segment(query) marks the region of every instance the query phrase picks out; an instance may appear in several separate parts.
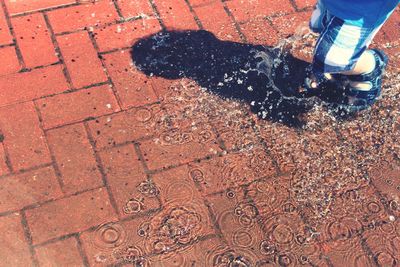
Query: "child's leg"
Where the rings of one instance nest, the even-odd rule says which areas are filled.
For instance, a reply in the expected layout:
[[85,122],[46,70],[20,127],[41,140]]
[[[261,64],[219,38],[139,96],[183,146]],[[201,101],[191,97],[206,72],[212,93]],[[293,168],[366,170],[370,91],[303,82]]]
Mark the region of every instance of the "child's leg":
[[334,16],[331,16],[320,36],[317,42],[315,49],[313,63],[313,73],[316,78],[314,82],[310,84],[310,88],[316,88],[321,81],[326,80],[327,74],[339,74],[343,77],[348,77],[349,89],[365,91],[371,90],[368,96],[368,103],[373,101],[373,94],[380,95],[380,76],[386,64],[386,58],[382,53],[367,49],[373,38],[378,31],[381,25],[375,28],[364,28],[350,24],[343,20]]
[[327,10],[320,0],[318,1],[315,7],[310,20],[309,22],[309,26],[312,31],[316,33],[321,33],[325,27],[326,26],[327,14]]

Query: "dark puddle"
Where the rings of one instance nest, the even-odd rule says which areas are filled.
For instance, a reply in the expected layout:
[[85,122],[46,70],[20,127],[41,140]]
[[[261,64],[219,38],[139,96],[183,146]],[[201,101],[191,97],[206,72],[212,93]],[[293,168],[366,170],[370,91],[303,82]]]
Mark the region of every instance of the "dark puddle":
[[251,106],[251,110],[262,118],[280,122],[288,125],[295,126],[300,124],[300,115],[308,111],[312,106],[309,101],[295,98],[293,91],[300,87],[304,80],[308,63],[293,56],[281,48],[276,48],[218,40],[213,34],[207,31],[163,31],[138,41],[132,48],[132,55],[133,61],[137,68],[148,76],[157,76],[169,79],[189,78],[208,91],[221,97],[243,101]]

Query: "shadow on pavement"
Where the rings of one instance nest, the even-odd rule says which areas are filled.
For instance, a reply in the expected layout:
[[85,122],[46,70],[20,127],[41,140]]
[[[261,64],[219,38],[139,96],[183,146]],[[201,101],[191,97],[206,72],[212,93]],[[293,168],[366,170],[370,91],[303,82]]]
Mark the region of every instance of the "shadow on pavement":
[[311,108],[309,102],[293,97],[292,90],[298,88],[304,81],[306,67],[310,64],[296,58],[289,53],[283,53],[281,49],[257,45],[245,44],[228,41],[221,41],[208,31],[202,30],[198,31],[163,31],[140,40],[132,46],[132,55],[133,61],[137,68],[148,76],[152,75],[170,79],[190,78],[208,91],[225,98],[240,100],[251,105],[251,110],[262,118],[280,122],[292,126],[300,126],[301,122],[299,116]]

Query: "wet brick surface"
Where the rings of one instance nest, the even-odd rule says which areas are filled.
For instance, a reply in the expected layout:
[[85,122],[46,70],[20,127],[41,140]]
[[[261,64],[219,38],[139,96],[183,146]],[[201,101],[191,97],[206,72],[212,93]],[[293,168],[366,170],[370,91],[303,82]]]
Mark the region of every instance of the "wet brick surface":
[[[339,117],[321,101],[310,99],[311,106],[304,111],[297,101],[285,95],[285,90],[297,86],[312,55],[316,37],[307,31],[307,23],[316,0],[269,1],[265,0],[208,1],[204,0],[26,0],[22,1],[0,0],[0,266],[399,266],[400,262],[400,101],[400,47],[399,34],[400,10],[396,10],[371,45],[386,50],[391,61],[384,82],[383,98],[369,110],[350,118]],[[273,90],[271,78],[280,90]],[[264,46],[276,46],[274,52]]]

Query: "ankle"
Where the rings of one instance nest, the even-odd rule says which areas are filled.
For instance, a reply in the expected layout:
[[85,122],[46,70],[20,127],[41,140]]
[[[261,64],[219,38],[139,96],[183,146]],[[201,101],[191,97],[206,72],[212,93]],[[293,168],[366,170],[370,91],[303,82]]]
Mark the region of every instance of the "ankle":
[[352,70],[344,72],[341,74],[348,75],[354,75],[367,74],[373,72],[376,67],[376,59],[374,55],[374,52],[370,50],[366,50],[362,55]]

